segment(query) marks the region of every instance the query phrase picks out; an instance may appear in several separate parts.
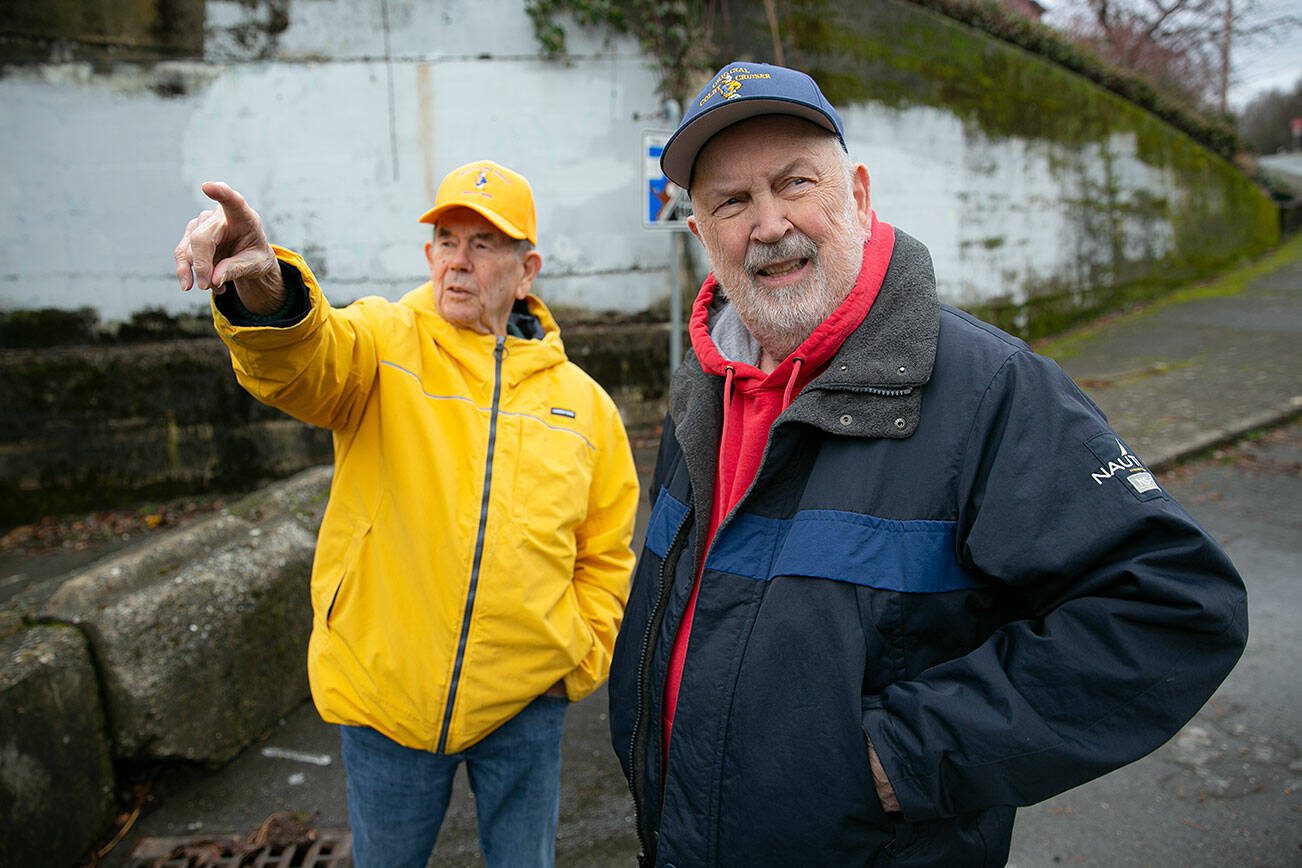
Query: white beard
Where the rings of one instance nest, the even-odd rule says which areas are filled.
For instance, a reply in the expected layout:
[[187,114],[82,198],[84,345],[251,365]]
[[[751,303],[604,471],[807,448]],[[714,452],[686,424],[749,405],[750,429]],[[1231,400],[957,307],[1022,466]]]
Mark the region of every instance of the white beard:
[[[767,354],[779,361],[790,355],[849,295],[860,271],[865,232],[856,219],[853,200],[849,200],[834,229],[834,241],[826,242],[821,248],[802,232],[794,231],[775,243],[751,243],[742,270],[715,269],[716,278],[741,319]],[[754,274],[768,263],[799,258],[809,259],[811,273],[798,283],[776,289],[757,286]]]

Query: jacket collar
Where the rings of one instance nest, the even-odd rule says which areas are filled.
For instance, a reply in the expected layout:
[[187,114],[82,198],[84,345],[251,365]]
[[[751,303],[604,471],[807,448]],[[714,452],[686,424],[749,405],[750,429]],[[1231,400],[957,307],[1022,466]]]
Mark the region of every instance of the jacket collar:
[[879,296],[862,324],[844,342],[823,373],[809,384],[789,410],[789,418],[844,436],[901,439],[915,432],[921,412],[923,386],[931,380],[937,347],[940,309],[930,255],[923,244],[897,229],[895,249]]
[[824,389],[857,389],[864,386],[891,388],[923,386],[930,380],[935,357],[939,325],[939,304],[930,254],[920,242],[897,229],[895,248],[878,298],[861,325],[847,337],[825,372],[812,385]]
[[[515,306],[518,315],[523,307],[543,331],[540,339],[505,336],[504,370],[508,383],[515,384],[542,370],[568,361],[557,324],[546,305],[536,295],[531,294]],[[492,362],[497,338],[454,325],[442,317],[435,306],[432,285],[429,281],[404,295],[400,303],[418,313],[432,332],[436,343],[465,366],[477,370]]]

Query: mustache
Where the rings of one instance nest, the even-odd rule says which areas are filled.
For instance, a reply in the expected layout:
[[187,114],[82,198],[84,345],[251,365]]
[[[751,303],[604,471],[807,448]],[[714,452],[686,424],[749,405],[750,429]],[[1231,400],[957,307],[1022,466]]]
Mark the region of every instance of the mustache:
[[798,230],[774,243],[754,242],[748,247],[744,263],[745,270],[751,274],[772,263],[786,260],[802,258],[817,262],[818,247],[810,238]]

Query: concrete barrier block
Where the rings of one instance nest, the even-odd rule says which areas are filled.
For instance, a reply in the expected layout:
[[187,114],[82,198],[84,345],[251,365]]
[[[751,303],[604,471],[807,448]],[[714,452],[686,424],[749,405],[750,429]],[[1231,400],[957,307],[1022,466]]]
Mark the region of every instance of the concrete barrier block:
[[191,561],[203,558],[248,533],[253,527],[247,521],[229,514],[221,514],[175,529],[95,563],[83,570],[67,577],[41,608],[40,617],[79,624],[97,611],[124,597],[151,586]]
[[220,547],[196,548],[193,558],[163,565],[151,552],[118,558],[73,581],[79,583],[108,575],[116,582],[113,592],[96,600],[82,585],[56,595],[47,615],[75,621],[85,630],[99,665],[114,749],[118,757],[225,762],[308,695],[305,659],[310,626],[309,575],[316,538],[292,517],[271,518],[262,526],[253,526],[231,516],[199,534],[211,544],[216,528],[229,535]]
[[265,521],[288,517],[313,534],[318,530],[328,498],[333,467],[327,465],[310,468],[241,498],[221,513],[151,538],[67,577],[39,608],[41,617],[80,624],[93,613],[132,593],[151,586],[188,563],[206,557],[235,540],[243,538]]
[[282,516],[291,518],[314,534],[318,531],[328,499],[333,470],[332,465],[323,465],[304,470],[291,477],[266,487],[243,498],[228,508],[227,513],[256,525],[269,516]]
[[96,678],[85,640],[77,630],[60,625],[18,629],[0,641],[0,866],[66,866],[75,863],[109,829],[114,816],[113,773]]
[[173,531],[97,563],[65,580],[40,609],[39,617],[79,625],[87,636],[99,667],[114,752],[120,757],[221,762],[232,757],[280,716],[308,696],[305,657],[311,622],[309,579],[315,539],[328,495],[331,467],[315,467],[244,498],[219,515]]

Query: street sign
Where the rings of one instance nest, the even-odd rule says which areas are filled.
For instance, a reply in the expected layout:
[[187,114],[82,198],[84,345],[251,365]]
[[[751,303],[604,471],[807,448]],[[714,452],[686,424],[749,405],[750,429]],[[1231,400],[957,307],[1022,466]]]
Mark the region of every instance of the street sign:
[[662,174],[659,163],[661,153],[672,132],[648,129],[643,135],[643,190],[642,221],[645,228],[687,230],[686,220],[691,213],[691,204],[686,191],[671,182]]

